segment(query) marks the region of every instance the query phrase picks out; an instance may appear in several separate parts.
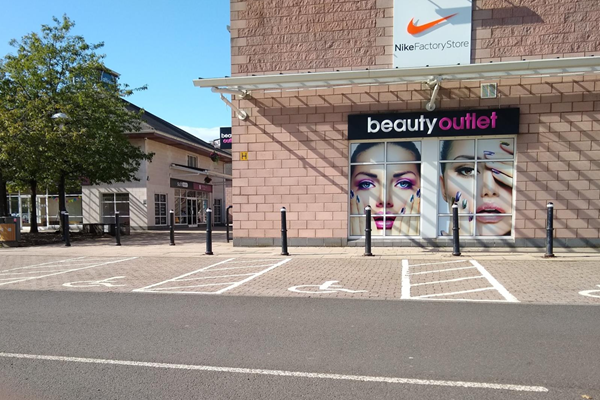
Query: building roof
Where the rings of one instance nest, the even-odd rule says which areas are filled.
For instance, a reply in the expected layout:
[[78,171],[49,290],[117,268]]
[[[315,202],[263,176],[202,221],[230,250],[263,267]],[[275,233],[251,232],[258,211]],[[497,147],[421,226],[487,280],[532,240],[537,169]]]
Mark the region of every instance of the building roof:
[[[132,136],[155,134],[165,139],[171,138],[176,141],[186,143],[188,146],[195,147],[210,153],[215,152],[227,159],[231,159],[231,154],[219,149],[178,127],[145,110],[142,116],[141,130],[137,132],[128,133]],[[126,100],[127,108],[134,112],[140,112],[141,108]]]

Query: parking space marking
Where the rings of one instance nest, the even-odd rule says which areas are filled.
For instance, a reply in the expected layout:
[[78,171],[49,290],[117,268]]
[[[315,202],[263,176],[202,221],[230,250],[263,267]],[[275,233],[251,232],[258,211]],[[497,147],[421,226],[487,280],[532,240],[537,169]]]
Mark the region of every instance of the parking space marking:
[[[442,262],[410,265],[408,260],[402,260],[402,278],[401,299],[451,300],[452,301],[467,301],[520,302],[516,298],[489,273],[480,263],[472,259],[470,260],[457,260]],[[411,296],[411,288],[444,283],[453,283],[477,279],[486,279],[492,287],[478,288],[439,293],[433,293],[416,296]],[[451,279],[438,279],[431,281],[416,283],[411,283],[411,276],[433,274],[442,274],[450,271],[469,270],[474,268],[480,275],[455,278]],[[490,291],[495,290],[504,300],[475,299],[461,298],[445,298],[441,299],[440,297],[454,296],[464,294]],[[441,269],[426,271],[412,272],[411,268],[426,267],[434,265],[464,263],[469,262],[472,266]]]
[[545,393],[549,391],[545,386],[530,386],[510,384],[458,381],[389,377],[352,375],[276,370],[229,367],[223,367],[203,365],[176,364],[164,363],[105,359],[27,354],[0,352],[0,358],[77,363],[104,365],[111,365],[179,370],[259,375],[319,379],[337,380],[361,382],[434,386],[461,388],[474,388],[523,392],[538,392]]
[[[51,262],[24,267],[20,267],[2,271],[1,275],[15,275],[7,278],[1,278],[7,282],[0,282],[0,286],[5,285],[48,277],[97,267],[136,259],[139,257],[132,257],[108,261],[93,258],[88,260],[84,257]],[[47,269],[43,271],[37,269],[42,266]],[[23,277],[23,275],[33,275],[31,276]],[[11,272],[13,271],[20,271],[18,272]]]
[[[232,267],[214,268],[228,264],[236,264],[261,262],[268,261],[263,259],[259,260],[254,260],[250,259],[241,261],[232,261],[236,258],[231,258],[203,268],[154,284],[138,289],[133,290],[133,292],[145,292],[179,294],[221,294],[237,287],[288,262],[291,258],[285,259],[274,264],[240,266]],[[261,271],[249,273],[212,276],[192,276],[197,274],[210,273],[214,271],[219,271],[239,269],[251,269],[253,268],[263,268]],[[192,281],[204,280],[202,279],[222,279],[225,281],[207,284],[194,284]],[[199,291],[193,290],[199,288],[218,287],[227,286],[215,291]],[[231,279],[232,277],[247,277],[239,281]],[[193,284],[186,285],[181,285],[186,282]],[[177,286],[169,286],[169,284],[174,284]]]

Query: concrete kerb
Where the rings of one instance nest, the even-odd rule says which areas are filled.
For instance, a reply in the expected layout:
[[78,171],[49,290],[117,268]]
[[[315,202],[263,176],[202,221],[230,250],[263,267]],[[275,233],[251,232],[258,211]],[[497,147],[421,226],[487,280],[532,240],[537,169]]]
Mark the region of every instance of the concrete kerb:
[[[205,257],[205,243],[201,240],[191,240],[179,241],[176,247],[169,246],[168,240],[164,243],[156,243],[145,241],[141,243],[128,243],[125,237],[122,247],[114,247],[114,239],[103,239],[86,242],[77,242],[73,247],[67,248],[59,244],[34,247],[0,249],[0,253],[9,255],[72,256],[119,256],[154,257]],[[462,258],[469,258],[493,260],[543,260],[544,249],[524,248],[471,248],[463,249]],[[453,258],[451,248],[389,247],[379,247],[373,249],[374,259],[437,259],[444,260]],[[363,258],[363,249],[359,247],[296,247],[290,246],[289,251],[292,257],[305,258]],[[212,244],[215,256],[230,257],[281,257],[279,247],[233,247],[231,243],[217,242]],[[555,261],[600,260],[600,251],[595,249],[575,248],[566,250],[560,249],[555,251]]]

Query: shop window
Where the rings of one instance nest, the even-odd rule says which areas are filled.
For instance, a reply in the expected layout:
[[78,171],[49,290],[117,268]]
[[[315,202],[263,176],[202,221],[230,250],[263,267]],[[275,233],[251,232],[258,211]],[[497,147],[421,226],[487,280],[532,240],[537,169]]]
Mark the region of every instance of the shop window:
[[373,143],[355,143],[351,144],[350,175],[350,236],[363,236],[365,227],[364,209],[367,205],[371,206],[373,219],[371,223],[372,235],[385,237],[394,236],[420,236],[421,190],[421,141],[403,141],[401,142]]
[[187,157],[187,166],[190,167],[194,168],[198,168],[198,157],[189,155]]
[[102,215],[103,223],[108,224],[115,224],[115,214],[118,210],[120,214],[120,220],[122,224],[127,225],[129,224],[130,212],[129,193],[104,193],[102,196]]
[[167,225],[167,194],[154,194],[155,206],[155,225],[159,226],[163,226]]
[[512,232],[514,158],[514,138],[500,138],[498,139],[448,140],[439,140],[439,161],[440,170],[438,208],[438,219],[439,235],[448,236],[452,234],[451,207],[454,202],[459,206],[460,235],[465,236],[487,237],[494,236],[510,236]]
[[214,199],[213,211],[214,217],[214,221],[212,221],[216,224],[222,223],[222,199]]

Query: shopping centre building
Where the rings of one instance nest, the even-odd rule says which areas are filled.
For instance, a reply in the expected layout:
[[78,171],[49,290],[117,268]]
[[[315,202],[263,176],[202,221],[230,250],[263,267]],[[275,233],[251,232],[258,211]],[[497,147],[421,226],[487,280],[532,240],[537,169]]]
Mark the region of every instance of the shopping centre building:
[[[119,211],[122,224],[129,230],[168,229],[169,210],[174,210],[174,223],[177,229],[196,229],[206,224],[206,209],[213,209],[213,224],[225,224],[227,207],[231,202],[231,156],[229,152],[215,147],[145,110],[140,131],[124,133],[130,142],[147,153],[155,154],[151,162],[143,161],[136,175],[136,181],[98,185],[82,185],[80,192],[69,193],[66,197],[66,205],[72,229],[83,228],[108,230],[115,221],[115,213]],[[59,229],[59,195],[43,189],[44,194],[36,196],[37,222],[41,229]],[[29,193],[10,193],[9,198],[9,211],[11,215],[20,216],[24,228],[29,227],[32,206]],[[135,113],[141,110],[130,102],[128,108]]]
[[[548,0],[544,1],[466,0],[429,1],[371,0],[338,1],[308,0],[274,2],[266,0],[231,0],[231,77],[194,80],[194,84],[222,94],[231,94],[232,126],[234,245],[276,245],[280,236],[280,208],[286,207],[290,245],[361,245],[366,223],[371,223],[374,245],[397,246],[450,245],[452,203],[459,205],[459,226],[463,244],[491,246],[544,246],[547,203],[554,203],[556,245],[571,247],[600,245],[600,56],[600,3],[596,0]],[[373,221],[366,222],[363,209],[368,205],[373,209]]]

